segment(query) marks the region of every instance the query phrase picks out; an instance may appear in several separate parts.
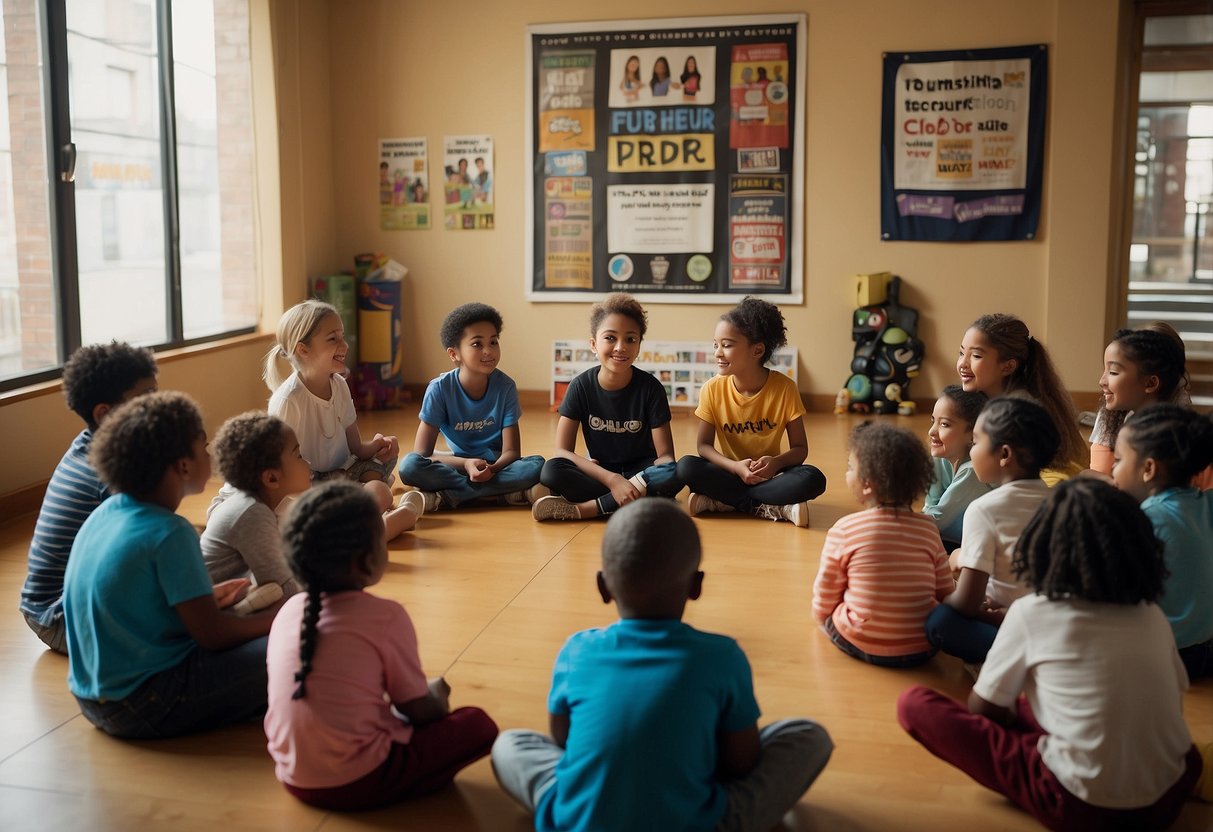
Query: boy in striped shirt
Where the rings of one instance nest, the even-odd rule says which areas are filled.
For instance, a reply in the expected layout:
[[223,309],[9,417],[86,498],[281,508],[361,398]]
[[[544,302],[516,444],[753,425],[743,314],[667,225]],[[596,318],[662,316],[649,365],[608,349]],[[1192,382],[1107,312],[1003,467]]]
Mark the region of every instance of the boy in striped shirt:
[[846,479],[850,491],[866,509],[839,519],[827,534],[814,587],[812,615],[836,646],[850,656],[878,666],[909,667],[925,663],[937,651],[927,642],[923,626],[927,615],[955,588],[940,535],[933,519],[914,512],[911,504],[923,494],[932,477],[932,462],[921,442],[907,430],[865,422],[852,432]]
[[62,607],[64,576],[72,545],[82,524],[110,494],[87,459],[95,429],[115,406],[157,388],[157,368],[152,351],[122,342],[84,346],[77,351],[63,367],[62,385],[68,407],[84,420],[86,427],[73,441],[51,476],[36,523],[28,557],[28,574],[21,594],[20,609],[29,627],[50,648],[61,653],[67,653]]

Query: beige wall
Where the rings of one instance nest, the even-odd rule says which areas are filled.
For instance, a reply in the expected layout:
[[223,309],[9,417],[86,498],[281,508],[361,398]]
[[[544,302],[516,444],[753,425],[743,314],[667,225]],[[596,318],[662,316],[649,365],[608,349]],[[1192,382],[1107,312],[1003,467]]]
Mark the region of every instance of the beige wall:
[[[808,30],[805,246],[806,304],[783,307],[792,342],[801,349],[802,391],[830,395],[844,382],[850,357],[848,276],[887,269],[904,276],[906,302],[921,309],[929,359],[913,393],[925,398],[954,378],[952,359],[967,323],[983,312],[1006,311],[1020,315],[1052,352],[1071,390],[1095,389],[1105,333],[1113,99],[1116,63],[1116,5],[1106,0],[1027,0],[1012,7],[985,0],[771,2],[762,12],[807,12]],[[546,388],[550,339],[584,334],[585,304],[534,304],[524,300],[523,191],[529,160],[524,159],[525,24],[585,20],[652,16],[652,5],[642,0],[617,0],[608,6],[574,0],[534,0],[524,4],[477,0],[448,4],[362,0],[330,4],[328,17],[307,14],[304,41],[318,47],[327,39],[330,98],[303,101],[314,125],[329,117],[330,136],[304,138],[332,148],[332,191],[320,182],[305,185],[306,214],[332,209],[335,247],[308,246],[306,269],[314,274],[347,266],[356,251],[382,250],[409,266],[405,330],[408,382],[422,382],[449,366],[435,339],[438,321],[453,305],[475,299],[498,305],[505,317],[503,368],[525,389]],[[1048,43],[1051,67],[1044,215],[1038,241],[973,244],[882,243],[879,239],[879,159],[882,49],[927,50]],[[496,230],[484,232],[386,232],[378,230],[375,158],[380,137],[427,136],[433,177],[445,134],[488,133],[496,138]],[[721,306],[650,306],[652,338],[708,339]],[[696,14],[735,14],[739,6],[723,0],[701,0]]]

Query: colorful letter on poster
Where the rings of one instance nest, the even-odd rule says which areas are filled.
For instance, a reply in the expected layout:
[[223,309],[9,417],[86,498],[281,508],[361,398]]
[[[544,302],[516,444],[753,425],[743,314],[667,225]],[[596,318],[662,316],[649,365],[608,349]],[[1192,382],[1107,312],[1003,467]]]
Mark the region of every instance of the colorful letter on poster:
[[769,175],[732,176],[730,183],[730,288],[751,291],[757,287],[782,286],[786,266],[787,188],[787,176]]
[[533,162],[527,185],[527,297],[533,300],[568,301],[571,293],[601,294],[618,289],[644,295],[644,302],[727,303],[748,292],[786,303],[803,300],[803,184],[804,66],[807,23],[802,14],[541,25],[528,28],[528,63],[532,71],[527,128],[528,150]]
[[595,52],[564,52],[554,51],[543,55],[540,60],[539,133],[539,148],[541,152],[568,150],[594,151],[594,82]]
[[1033,239],[1040,215],[1047,78],[1047,49],[1042,45],[956,52],[892,54],[885,55],[882,139],[882,239],[948,241]]
[[450,230],[492,229],[494,225],[493,165],[493,138],[487,135],[471,136],[447,136],[444,140],[444,209],[445,227]]
[[426,229],[430,227],[430,209],[428,195],[428,165],[427,138],[380,139],[379,183],[380,227],[384,230],[407,230]]

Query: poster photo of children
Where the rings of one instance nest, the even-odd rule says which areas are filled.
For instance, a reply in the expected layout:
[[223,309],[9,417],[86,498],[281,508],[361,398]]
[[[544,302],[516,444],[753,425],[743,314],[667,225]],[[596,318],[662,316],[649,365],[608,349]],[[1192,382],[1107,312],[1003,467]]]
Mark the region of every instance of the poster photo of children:
[[450,230],[484,230],[494,228],[494,207],[493,176],[494,169],[493,138],[488,135],[448,136],[444,138],[444,162],[443,175],[445,227]]
[[379,192],[380,224],[381,230],[425,230],[431,226],[428,190],[428,161],[427,138],[412,138],[381,139],[379,143]]
[[710,106],[715,103],[715,46],[701,45],[697,47],[672,46],[668,47],[613,49],[610,55],[610,84],[608,88],[608,106],[612,108],[703,105]]

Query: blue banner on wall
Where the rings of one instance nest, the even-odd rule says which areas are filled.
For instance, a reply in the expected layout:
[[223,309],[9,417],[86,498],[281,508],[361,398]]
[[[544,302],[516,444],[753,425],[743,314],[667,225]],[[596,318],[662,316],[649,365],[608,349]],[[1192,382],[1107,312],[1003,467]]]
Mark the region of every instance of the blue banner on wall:
[[1047,80],[1047,46],[1032,45],[989,49],[884,54],[881,161],[881,236],[883,240],[922,241],[983,241],[1034,240],[1041,211]]

